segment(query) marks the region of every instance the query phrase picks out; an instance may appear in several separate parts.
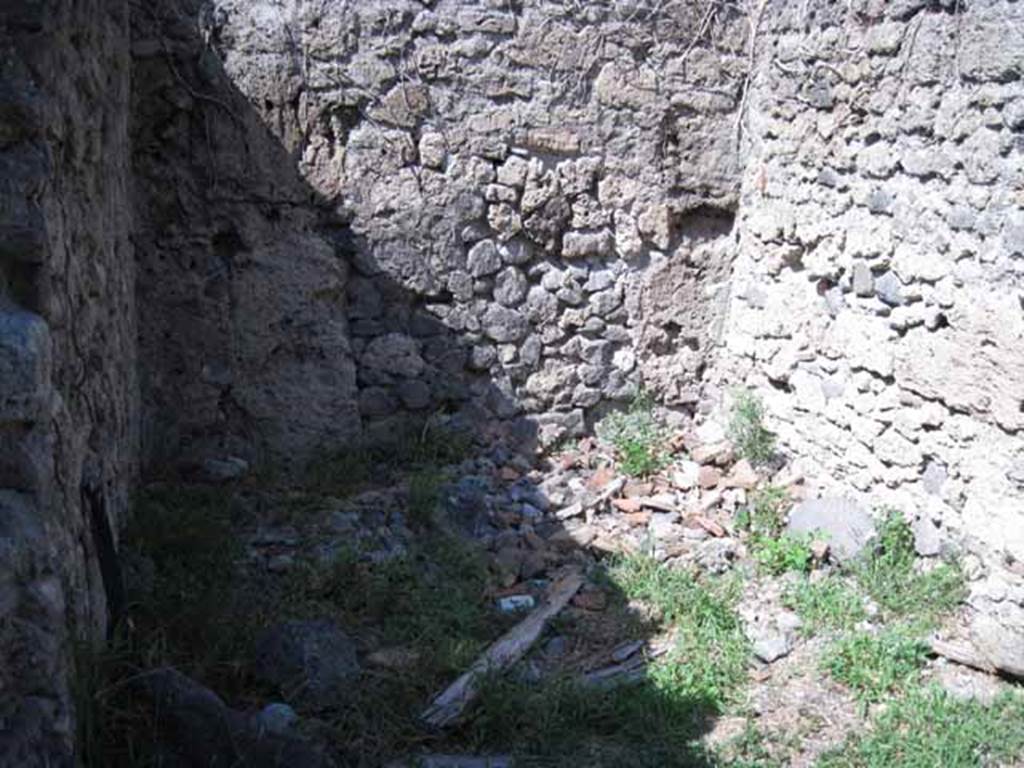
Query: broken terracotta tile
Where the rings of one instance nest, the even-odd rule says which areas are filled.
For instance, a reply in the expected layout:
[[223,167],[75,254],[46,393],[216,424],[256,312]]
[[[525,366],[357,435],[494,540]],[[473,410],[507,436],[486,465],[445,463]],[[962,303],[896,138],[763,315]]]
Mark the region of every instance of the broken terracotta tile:
[[589,477],[586,483],[587,488],[593,491],[599,491],[605,488],[611,482],[616,478],[616,472],[606,465],[602,465]]
[[719,485],[722,476],[720,470],[712,466],[705,465],[700,467],[698,474],[698,484],[701,488],[706,489],[714,488]]
[[628,513],[636,513],[641,509],[642,505],[640,499],[634,498],[618,498],[611,501],[612,505],[621,512]]
[[636,527],[646,526],[649,522],[651,517],[651,512],[639,511],[624,514],[623,517],[626,522],[631,526]]
[[705,517],[701,516],[693,518],[694,522],[713,536],[720,538],[726,536],[726,531],[724,527],[715,521]]
[[521,478],[520,472],[513,467],[509,466],[505,466],[500,469],[499,474],[500,478],[505,481],[513,482]]

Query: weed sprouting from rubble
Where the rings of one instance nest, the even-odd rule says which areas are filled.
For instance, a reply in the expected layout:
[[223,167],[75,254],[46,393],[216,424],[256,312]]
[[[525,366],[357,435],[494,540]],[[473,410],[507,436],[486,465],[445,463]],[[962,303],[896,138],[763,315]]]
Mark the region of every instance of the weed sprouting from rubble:
[[637,393],[627,410],[611,413],[598,424],[597,433],[600,438],[612,445],[616,452],[622,471],[631,476],[649,476],[663,468],[669,462],[665,449],[666,433],[654,415],[654,401],[650,395],[642,391]]
[[775,445],[775,436],[764,424],[764,408],[760,399],[751,391],[744,389],[738,389],[733,392],[734,402],[728,432],[738,455],[749,460],[753,464],[764,464],[770,461],[774,455]]

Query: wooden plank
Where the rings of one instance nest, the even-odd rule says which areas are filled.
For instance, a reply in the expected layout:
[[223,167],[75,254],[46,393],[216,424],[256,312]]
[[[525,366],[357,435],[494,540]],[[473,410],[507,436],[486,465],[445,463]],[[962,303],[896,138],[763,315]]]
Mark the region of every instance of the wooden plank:
[[547,622],[561,611],[583,584],[583,577],[579,572],[572,572],[555,583],[543,603],[487,649],[485,653],[476,660],[471,667],[443,691],[434,698],[426,710],[420,716],[423,721],[434,727],[444,727],[456,722],[477,694],[477,683],[482,676],[505,670],[523,657],[540,636]]

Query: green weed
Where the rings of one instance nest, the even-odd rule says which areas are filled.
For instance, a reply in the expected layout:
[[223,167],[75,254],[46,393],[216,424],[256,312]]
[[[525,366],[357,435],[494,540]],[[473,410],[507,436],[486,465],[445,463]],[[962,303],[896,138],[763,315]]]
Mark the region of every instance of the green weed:
[[418,426],[414,425],[398,430],[389,439],[360,443],[341,452],[323,456],[312,462],[307,469],[304,485],[312,492],[342,497],[355,493],[375,482],[382,483],[391,481],[396,474],[443,466],[460,462],[468,456],[472,447],[471,435],[438,425],[428,419]]
[[651,677],[630,686],[609,690],[584,687],[573,679],[562,677],[531,685],[506,677],[491,679],[483,688],[478,714],[468,728],[467,743],[469,751],[500,751],[513,753],[517,766],[541,768],[572,768],[581,764],[598,768],[691,768],[702,765],[702,751],[695,741],[703,728],[707,713],[702,702],[692,699],[672,685]]
[[749,502],[737,515],[737,525],[750,533],[749,544],[754,557],[764,571],[776,575],[789,571],[805,572],[810,570],[813,558],[810,546],[811,537],[785,534],[785,515],[790,503],[785,489],[769,486],[752,492]]
[[745,677],[749,648],[734,608],[738,595],[738,585],[734,582],[701,582],[685,572],[664,567],[651,558],[632,556],[621,559],[612,569],[611,578],[627,598],[641,600],[655,609],[663,623],[676,627],[678,643],[665,661],[655,666],[651,674],[660,685],[677,691],[693,700],[701,701],[710,710],[717,711],[733,694]]
[[773,575],[779,575],[790,571],[805,573],[811,570],[813,558],[809,536],[801,536],[784,534],[778,538],[771,538],[755,535],[751,540],[753,554],[761,569]]
[[782,768],[787,764],[787,750],[768,737],[749,720],[744,730],[740,735],[725,744],[717,750],[717,760],[715,765],[721,768]]
[[133,518],[124,536],[123,549],[152,564],[152,577],[143,589],[130,594],[130,611],[136,629],[134,641],[145,662],[175,664],[199,679],[212,675],[235,677],[239,659],[245,657],[255,625],[245,611],[239,611],[230,623],[222,621],[237,605],[234,581],[242,554],[241,542],[232,533],[233,507],[230,492],[218,488],[177,486],[149,489],[138,497]]
[[738,455],[749,460],[752,464],[763,464],[771,460],[774,454],[775,436],[764,426],[764,409],[760,400],[753,392],[743,389],[738,389],[733,392],[734,403],[728,433]]
[[783,534],[785,527],[785,514],[790,505],[789,499],[784,488],[773,486],[768,486],[752,491],[749,501],[741,510],[737,519],[738,526],[758,536],[776,538]]
[[407,509],[410,522],[425,528],[433,527],[436,522],[436,514],[444,478],[440,472],[432,468],[417,470],[409,477],[408,486],[408,500]]
[[916,618],[924,625],[931,625],[943,614],[953,609],[965,596],[964,578],[956,563],[943,563],[926,573],[917,569],[912,530],[899,511],[889,509],[879,524],[876,546],[855,565],[854,572],[861,586],[890,617]]
[[823,660],[823,666],[833,678],[851,688],[863,702],[878,701],[887,695],[904,690],[917,680],[918,674],[927,657],[928,647],[903,626],[886,629],[875,635],[860,632],[849,634],[841,638],[827,651]]
[[1007,693],[988,706],[975,701],[961,701],[938,688],[919,688],[910,691],[905,698],[894,700],[875,720],[872,727],[850,738],[842,747],[824,756],[819,763],[820,768],[977,768],[992,765],[1019,765],[1024,753],[1024,695]]
[[647,394],[639,393],[626,411],[614,412],[605,417],[597,426],[596,430],[599,437],[613,446],[617,453],[622,471],[633,476],[648,476],[657,472],[667,464],[668,458],[664,448],[665,433],[653,414],[654,402]]
[[854,626],[866,618],[866,613],[862,597],[840,577],[833,575],[816,582],[804,578],[788,586],[783,596],[783,604],[797,613],[803,621],[801,632],[807,636],[825,630],[852,630]]

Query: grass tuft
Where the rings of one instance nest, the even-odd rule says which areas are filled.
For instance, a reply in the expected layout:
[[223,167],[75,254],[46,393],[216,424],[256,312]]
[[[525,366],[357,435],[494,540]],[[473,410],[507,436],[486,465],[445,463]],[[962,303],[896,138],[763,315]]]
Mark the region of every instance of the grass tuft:
[[784,534],[776,539],[754,536],[751,541],[754,556],[761,568],[772,575],[780,575],[790,571],[805,573],[811,570],[813,556],[810,544],[812,537]]
[[382,482],[399,473],[435,468],[460,462],[471,454],[472,440],[470,434],[434,424],[429,418],[420,426],[401,429],[388,439],[358,444],[341,452],[323,456],[312,462],[306,470],[305,485],[310,492],[341,497],[361,491],[375,482]]
[[856,564],[854,571],[860,585],[878,604],[888,617],[914,618],[926,626],[934,624],[942,614],[947,613],[963,600],[966,594],[963,574],[956,563],[942,563],[926,573],[918,570],[912,530],[898,510],[888,509],[879,525],[876,546]]
[[818,768],[974,768],[991,765],[1019,765],[1024,755],[1024,697],[1018,693],[1006,693],[988,706],[976,701],[962,701],[937,688],[918,688],[909,692],[905,698],[893,701],[875,720],[872,728],[850,737],[844,745],[822,757]]
[[753,464],[763,464],[768,462],[774,457],[775,435],[764,426],[764,408],[759,398],[751,391],[744,389],[736,389],[733,394],[734,401],[728,433],[738,455],[748,460]]
[[837,640],[825,654],[823,665],[833,678],[851,688],[862,702],[876,702],[890,694],[897,693],[905,690],[917,681],[919,671],[926,661],[928,649],[926,645],[905,627],[899,626],[885,629],[876,635],[859,632],[849,634]]
[[804,622],[800,632],[806,635],[812,635],[824,630],[838,630],[849,631],[866,618],[866,613],[863,600],[856,590],[840,577],[833,575],[815,583],[806,577],[788,586],[783,596],[783,604],[797,613]]
[[654,417],[654,400],[648,395],[642,392],[637,394],[627,410],[611,413],[598,424],[596,430],[599,437],[613,446],[616,451],[622,471],[632,476],[649,476],[662,469],[668,462],[668,456],[664,448],[665,436],[664,430]]
[[749,543],[753,556],[763,570],[773,575],[779,575],[788,571],[806,572],[811,569],[813,557],[810,546],[811,536],[798,536],[785,533],[785,514],[789,506],[789,499],[784,488],[769,486],[752,492],[749,503],[740,511],[737,521],[739,527],[748,531],[750,535]]
[[627,598],[643,601],[654,609],[665,624],[674,626],[677,632],[676,645],[663,663],[656,665],[652,674],[661,686],[671,688],[692,699],[702,701],[709,711],[718,711],[733,695],[745,678],[749,650],[735,606],[738,596],[738,583],[731,581],[710,582],[699,581],[686,572],[668,568],[647,557],[631,556],[620,560],[612,569],[611,578]]

